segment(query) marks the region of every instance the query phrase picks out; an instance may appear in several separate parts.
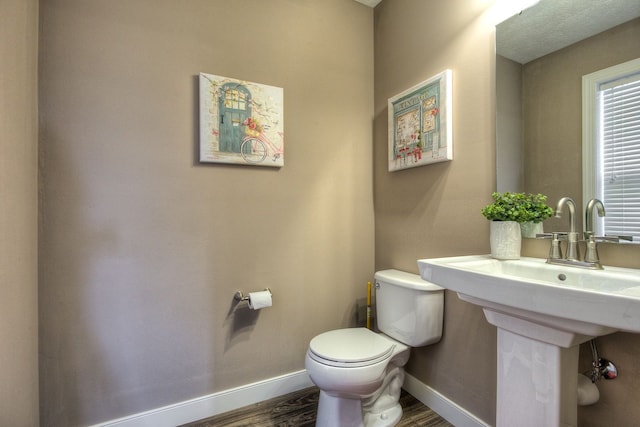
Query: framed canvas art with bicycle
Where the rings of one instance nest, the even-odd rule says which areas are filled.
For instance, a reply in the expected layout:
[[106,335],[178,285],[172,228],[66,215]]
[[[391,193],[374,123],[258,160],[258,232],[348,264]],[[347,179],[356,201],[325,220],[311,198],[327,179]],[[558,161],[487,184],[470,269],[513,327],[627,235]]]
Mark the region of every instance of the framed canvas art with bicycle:
[[277,167],[284,167],[284,132],[283,109],[283,89],[278,87],[209,74],[199,73],[200,109],[200,161],[210,163],[225,163]]

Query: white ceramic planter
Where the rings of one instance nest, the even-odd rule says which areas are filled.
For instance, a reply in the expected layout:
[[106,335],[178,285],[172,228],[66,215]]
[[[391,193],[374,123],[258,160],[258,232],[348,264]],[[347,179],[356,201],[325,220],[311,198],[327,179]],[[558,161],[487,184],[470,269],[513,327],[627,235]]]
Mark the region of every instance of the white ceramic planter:
[[521,254],[521,242],[522,238],[520,224],[513,221],[490,221],[490,237],[491,257],[498,259],[519,259]]
[[536,223],[532,222],[526,222],[521,224],[520,222],[521,234],[523,238],[535,238],[537,234],[543,234],[543,223],[541,222]]

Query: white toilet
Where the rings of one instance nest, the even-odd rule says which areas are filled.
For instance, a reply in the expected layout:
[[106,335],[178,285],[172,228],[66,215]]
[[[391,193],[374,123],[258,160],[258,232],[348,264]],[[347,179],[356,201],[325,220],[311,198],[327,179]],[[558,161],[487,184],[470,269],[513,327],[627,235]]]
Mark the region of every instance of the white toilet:
[[393,427],[402,417],[402,409],[399,403],[400,390],[404,379],[404,366],[408,361],[411,347],[420,347],[439,341],[442,334],[444,289],[423,280],[417,275],[395,270],[386,270],[375,273],[377,327],[382,332],[376,333],[364,328],[339,329],[323,333],[313,338],[310,342],[305,361],[306,369],[311,379],[320,388],[320,396],[316,427]]

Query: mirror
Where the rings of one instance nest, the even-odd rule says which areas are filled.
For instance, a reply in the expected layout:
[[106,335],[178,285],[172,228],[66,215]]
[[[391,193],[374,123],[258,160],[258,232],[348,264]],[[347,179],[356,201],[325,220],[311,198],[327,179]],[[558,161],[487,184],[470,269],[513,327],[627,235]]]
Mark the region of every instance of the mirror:
[[[496,139],[497,191],[523,191],[548,195],[548,204],[554,208],[561,197],[571,196],[577,204],[576,229],[581,232],[585,201],[582,196],[582,167],[581,80],[584,75],[640,56],[640,0],[541,0],[540,2],[496,26]],[[568,230],[568,218],[550,218],[544,222],[545,231]]]

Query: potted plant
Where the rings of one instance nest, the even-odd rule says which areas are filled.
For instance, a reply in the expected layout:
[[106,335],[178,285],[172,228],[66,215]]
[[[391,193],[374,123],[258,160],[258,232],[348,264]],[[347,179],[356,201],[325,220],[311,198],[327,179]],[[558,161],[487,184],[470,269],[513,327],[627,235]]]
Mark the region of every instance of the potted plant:
[[535,236],[536,230],[528,231],[531,227],[520,227],[524,224],[538,224],[553,215],[553,209],[546,204],[547,197],[541,194],[514,193],[510,192],[500,193],[495,192],[491,195],[494,201],[480,210],[484,217],[491,221],[491,238],[492,256],[501,259],[516,259],[520,257],[521,238],[523,234],[527,237],[531,235]]
[[528,217],[525,221],[520,222],[522,237],[531,238],[535,238],[537,234],[543,233],[542,221],[550,217],[554,214],[554,210],[549,206],[547,204],[547,196],[540,194],[528,194],[524,208]]

